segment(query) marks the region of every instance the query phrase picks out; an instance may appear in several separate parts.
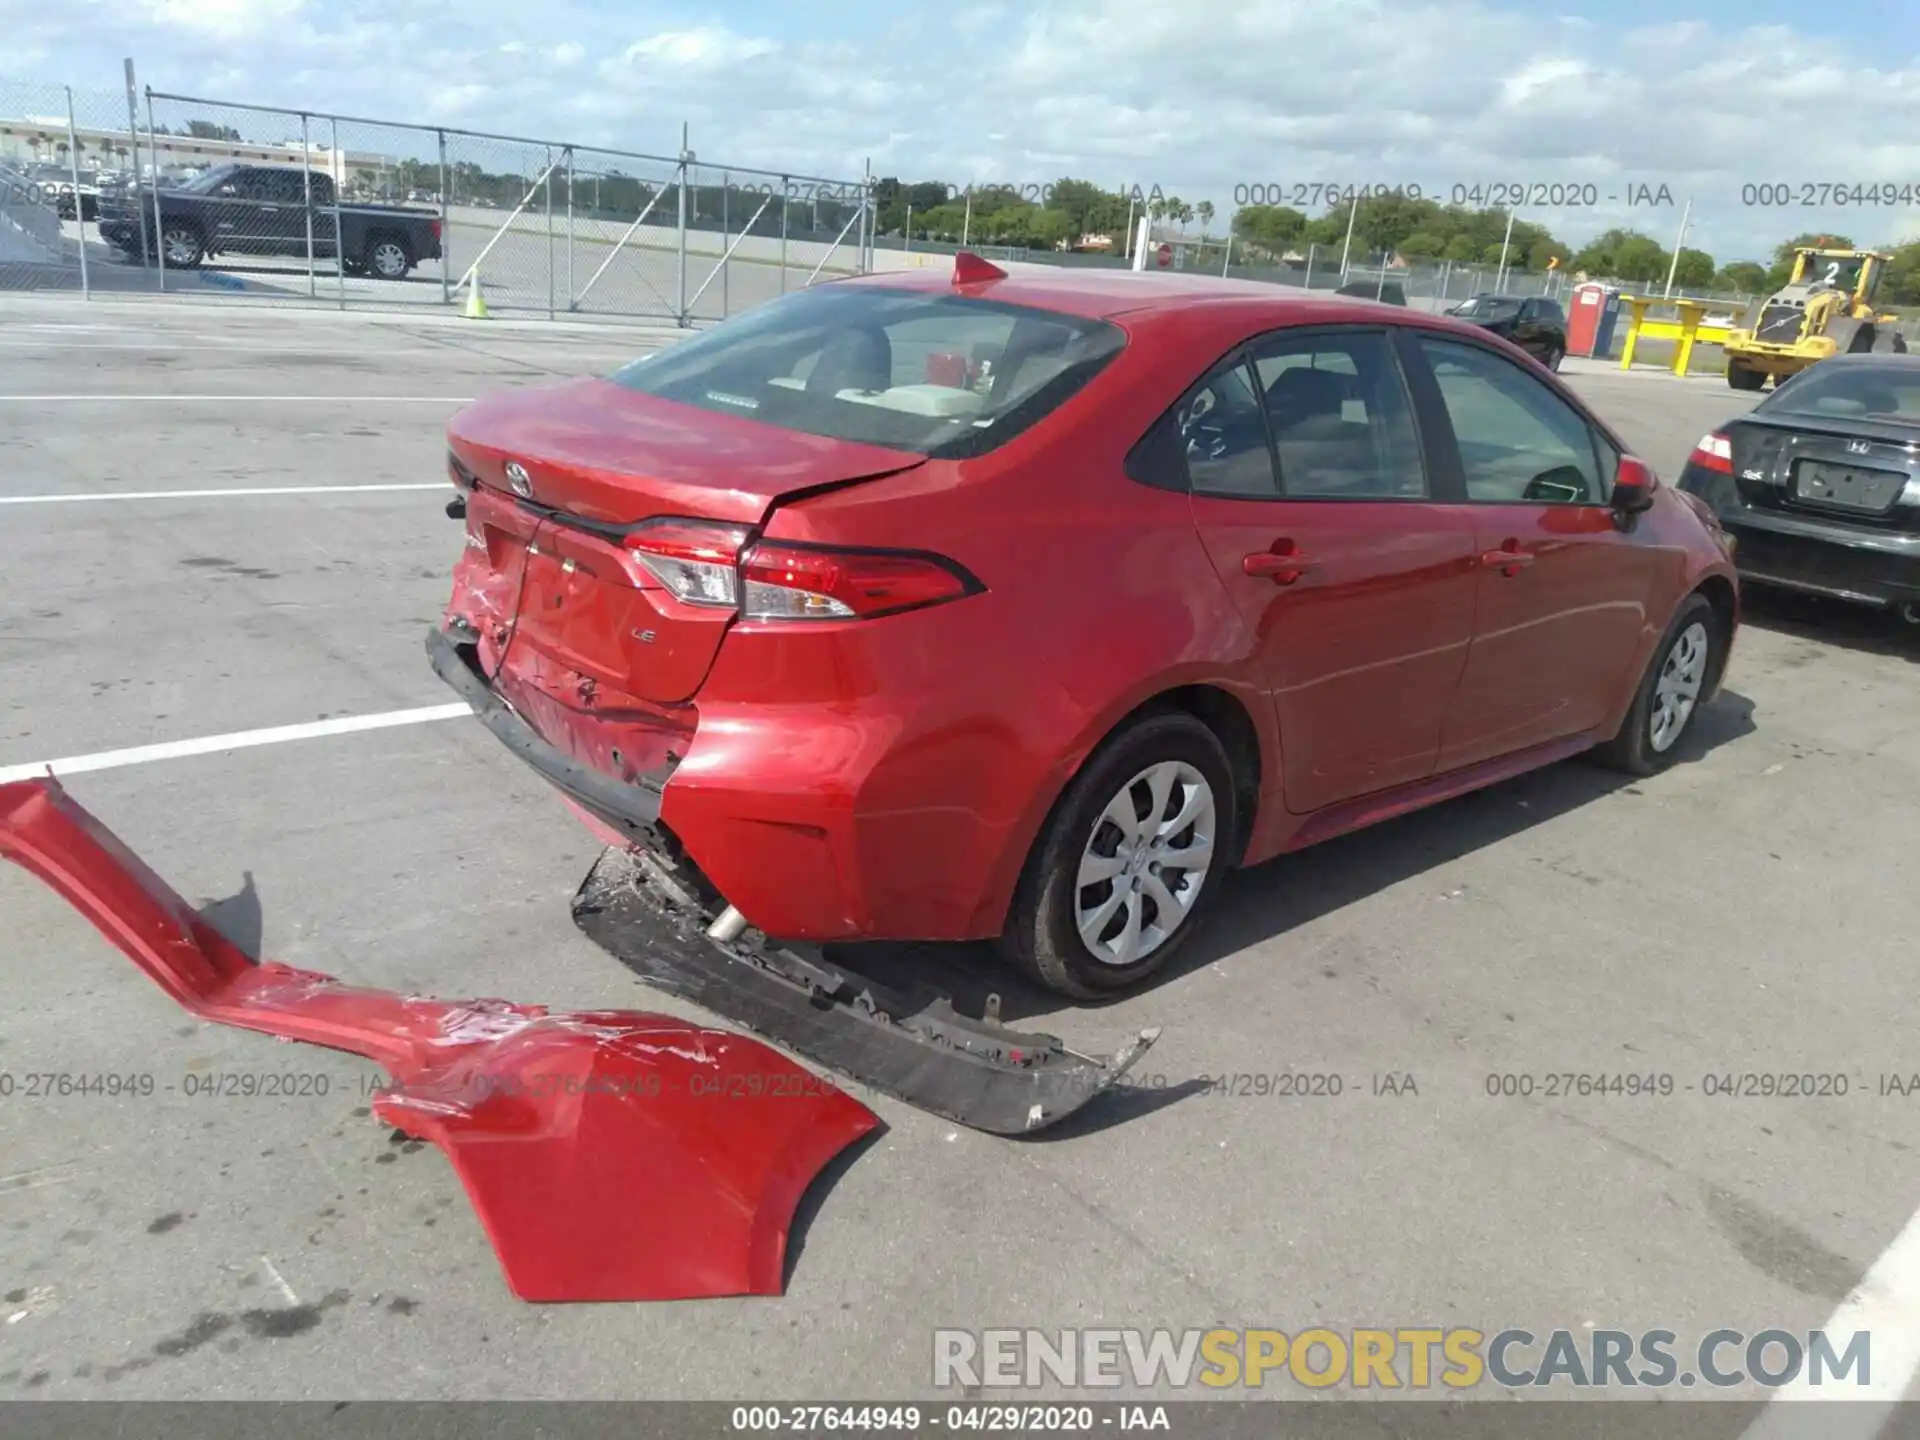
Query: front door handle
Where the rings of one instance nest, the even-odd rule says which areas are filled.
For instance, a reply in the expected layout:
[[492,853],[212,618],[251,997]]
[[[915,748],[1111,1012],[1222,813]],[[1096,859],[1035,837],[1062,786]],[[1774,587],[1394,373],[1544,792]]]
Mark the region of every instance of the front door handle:
[[1298,553],[1293,541],[1283,539],[1275,542],[1267,551],[1255,552],[1244,556],[1242,562],[1243,573],[1254,578],[1270,578],[1278,585],[1291,585],[1314,568],[1314,563]]
[[1521,569],[1533,563],[1534,556],[1522,548],[1518,538],[1509,538],[1502,543],[1500,548],[1483,552],[1479,559],[1482,567],[1500,569],[1503,575],[1510,576],[1518,574]]

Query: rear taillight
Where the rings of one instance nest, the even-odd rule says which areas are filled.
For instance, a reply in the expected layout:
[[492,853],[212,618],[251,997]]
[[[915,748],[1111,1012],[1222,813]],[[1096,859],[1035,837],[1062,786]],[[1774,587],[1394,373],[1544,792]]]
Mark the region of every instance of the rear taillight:
[[1730,439],[1725,434],[1718,432],[1708,432],[1697,444],[1690,457],[1689,463],[1717,473],[1731,474],[1733,469]]
[[718,609],[734,609],[745,618],[757,620],[866,619],[924,607],[976,593],[981,586],[957,566],[937,556],[894,550],[854,550],[766,541],[748,547],[745,528],[679,520],[659,520],[629,532],[624,543],[639,564],[681,602]]
[[847,551],[764,542],[751,549],[740,564],[745,581],[744,616],[755,619],[833,619],[870,618],[956,599],[973,592],[978,586],[949,563],[932,556],[892,551]]
[[737,609],[739,604],[738,557],[748,535],[744,528],[674,520],[653,521],[628,534],[624,543],[643,567],[671,593],[684,603],[714,608]]
[[441,221],[437,216],[429,222],[430,235],[437,241],[442,238],[442,226]]

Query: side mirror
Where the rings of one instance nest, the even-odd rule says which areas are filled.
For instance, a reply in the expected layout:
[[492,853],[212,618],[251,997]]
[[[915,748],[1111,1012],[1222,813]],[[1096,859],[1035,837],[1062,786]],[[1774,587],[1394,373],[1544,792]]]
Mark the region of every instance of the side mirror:
[[1618,465],[1610,498],[1611,508],[1623,514],[1637,514],[1650,509],[1661,483],[1652,468],[1642,461],[1632,456],[1623,456]]

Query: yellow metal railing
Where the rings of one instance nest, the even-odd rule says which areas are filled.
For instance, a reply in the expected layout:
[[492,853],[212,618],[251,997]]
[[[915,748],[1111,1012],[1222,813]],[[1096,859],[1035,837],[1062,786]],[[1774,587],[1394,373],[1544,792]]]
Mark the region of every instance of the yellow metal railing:
[[[1665,299],[1658,297],[1635,297],[1622,295],[1619,302],[1627,309],[1627,325],[1620,368],[1631,369],[1639,339],[1675,341],[1675,351],[1670,367],[1674,375],[1685,376],[1688,372],[1695,344],[1725,344],[1734,326],[1705,324],[1705,316],[1711,309],[1724,309],[1726,305],[1683,299]],[[1657,307],[1678,311],[1677,318],[1650,318],[1648,312]]]

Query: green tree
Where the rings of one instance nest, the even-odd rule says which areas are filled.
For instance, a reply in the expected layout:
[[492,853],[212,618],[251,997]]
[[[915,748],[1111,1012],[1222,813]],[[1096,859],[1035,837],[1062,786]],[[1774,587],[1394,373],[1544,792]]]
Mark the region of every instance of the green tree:
[[1307,217],[1299,210],[1282,206],[1261,205],[1240,207],[1229,223],[1230,231],[1242,245],[1254,247],[1277,255],[1283,253],[1301,240],[1307,223]]
[[1675,286],[1696,289],[1708,287],[1712,283],[1716,268],[1712,256],[1701,250],[1683,247],[1680,251],[1677,264],[1674,269]]
[[1195,207],[1202,229],[1202,235],[1204,239],[1215,216],[1215,208],[1211,201],[1203,201]]
[[1913,242],[1892,248],[1891,254],[1877,299],[1879,304],[1908,305],[1920,304],[1920,242]]
[[1767,286],[1767,268],[1751,260],[1729,263],[1720,270],[1714,282],[1717,287],[1751,293],[1756,293]]
[[1440,257],[1445,248],[1445,242],[1439,235],[1423,230],[1407,235],[1396,248],[1401,255],[1411,261],[1425,261]]
[[1472,263],[1480,253],[1481,248],[1469,235],[1457,234],[1447,242],[1443,255],[1444,259],[1459,264]]

